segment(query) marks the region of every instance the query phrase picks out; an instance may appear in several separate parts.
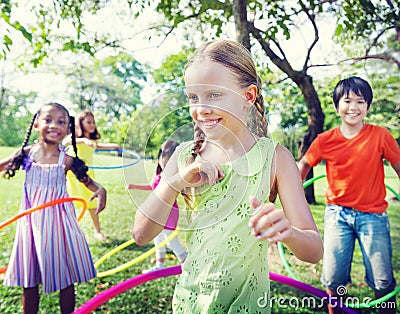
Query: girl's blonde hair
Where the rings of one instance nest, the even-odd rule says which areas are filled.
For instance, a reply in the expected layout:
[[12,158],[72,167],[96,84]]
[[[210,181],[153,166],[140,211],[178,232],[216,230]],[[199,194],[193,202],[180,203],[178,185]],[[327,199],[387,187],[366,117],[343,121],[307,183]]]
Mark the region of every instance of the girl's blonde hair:
[[[255,134],[261,137],[266,137],[268,124],[265,115],[265,110],[263,97],[261,93],[261,81],[257,73],[253,59],[249,51],[242,45],[237,42],[229,40],[220,40],[222,39],[205,43],[196,50],[194,54],[185,66],[185,71],[193,64],[201,63],[205,61],[210,61],[218,63],[228,68],[235,76],[241,88],[246,88],[254,84],[257,88],[257,93],[255,102],[251,109],[247,124],[250,130]],[[194,123],[194,142],[191,156],[187,159],[187,164],[192,163],[200,151],[206,136],[201,129]]]

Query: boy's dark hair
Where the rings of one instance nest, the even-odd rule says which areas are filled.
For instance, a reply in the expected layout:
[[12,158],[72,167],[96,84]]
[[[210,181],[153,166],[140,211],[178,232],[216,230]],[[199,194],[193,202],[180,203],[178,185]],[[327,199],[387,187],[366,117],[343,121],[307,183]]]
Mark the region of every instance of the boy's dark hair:
[[[76,137],[80,138],[84,137],[84,134],[82,122],[86,117],[90,116],[94,118],[94,114],[89,110],[84,110],[78,114],[76,118],[77,122],[75,126],[76,128]],[[89,134],[91,140],[97,140],[101,138],[101,136],[97,129],[97,125],[95,129],[90,135]]]
[[345,79],[339,81],[334,89],[333,94],[333,101],[336,109],[338,109],[339,100],[344,96],[348,96],[351,91],[358,96],[362,96],[367,103],[367,109],[369,109],[372,102],[373,96],[372,88],[369,83],[365,80],[356,76],[352,76]]
[[20,150],[10,161],[5,168],[6,172],[2,175],[8,179],[16,175],[15,174],[20,168],[25,158],[27,157],[25,149],[28,145],[33,126],[41,111],[44,106],[53,106],[61,109],[65,111],[69,119],[69,126],[72,138],[72,144],[75,155],[71,168],[72,172],[75,174],[79,181],[86,181],[88,177],[87,173],[88,169],[83,160],[79,159],[77,155],[77,149],[75,137],[75,121],[74,117],[70,116],[68,110],[62,105],[58,103],[49,103],[44,105],[36,112],[32,118],[25,137]]
[[168,140],[164,142],[159,150],[157,158],[158,162],[156,172],[157,176],[158,175],[163,171],[162,167],[160,164],[160,157],[165,160],[164,164],[166,164],[174,152],[175,150],[179,145],[178,141],[172,140]]

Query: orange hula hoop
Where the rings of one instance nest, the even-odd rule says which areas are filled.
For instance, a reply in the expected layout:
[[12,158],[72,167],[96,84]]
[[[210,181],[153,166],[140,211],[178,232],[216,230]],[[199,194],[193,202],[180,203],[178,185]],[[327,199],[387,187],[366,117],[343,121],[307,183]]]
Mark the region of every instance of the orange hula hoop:
[[[68,202],[77,201],[81,202],[83,204],[83,208],[78,218],[78,222],[82,219],[84,214],[87,209],[87,203],[84,199],[80,198],[72,197],[68,197],[70,198],[63,198],[45,203],[41,205],[34,208],[29,209],[23,212],[18,214],[11,218],[5,221],[0,224],[0,230],[4,228],[14,222],[20,218],[30,214],[36,211],[52,206],[62,203]],[[2,274],[6,272],[7,268],[7,266],[0,268],[0,274]]]
[[85,212],[87,208],[87,204],[85,200],[81,198],[71,197],[67,197],[69,198],[63,198],[55,200],[48,202],[36,207],[27,210],[23,212],[18,214],[11,218],[1,223],[0,224],[0,230],[14,222],[20,218],[30,214],[36,211],[52,206],[62,203],[76,201],[82,202],[83,204],[83,208],[78,218],[78,222],[79,221],[83,218],[84,212]]

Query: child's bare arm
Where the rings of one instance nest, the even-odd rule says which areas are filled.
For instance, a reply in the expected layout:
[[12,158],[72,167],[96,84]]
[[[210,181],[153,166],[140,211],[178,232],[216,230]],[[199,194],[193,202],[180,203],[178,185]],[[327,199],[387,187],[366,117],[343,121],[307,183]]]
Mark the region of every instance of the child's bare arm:
[[138,245],[143,245],[152,240],[155,236],[161,232],[169,216],[172,205],[176,199],[180,191],[179,189],[172,188],[171,181],[178,172],[177,165],[177,157],[174,153],[163,172],[163,177],[158,185],[144,202],[136,211],[132,235]]
[[[80,181],[88,188],[88,189],[94,192],[90,200],[92,200],[97,197],[98,199],[98,206],[96,211],[97,215],[99,213],[105,208],[106,204],[106,191],[102,185],[92,179],[88,176],[87,175],[86,179]],[[66,158],[67,158],[65,164],[66,165],[65,172],[70,171],[74,159],[75,158],[67,155]]]
[[291,153],[281,146],[277,146],[276,151],[276,157],[274,160],[276,172],[276,188],[278,192],[283,209],[283,211],[279,209],[272,203],[260,204],[259,200],[253,199],[250,200],[252,207],[255,208],[255,214],[249,221],[253,234],[261,239],[268,239],[272,242],[280,241],[285,243],[292,252],[300,259],[307,262],[316,263],[322,258],[323,250],[323,246],[321,238],[308,205],[306,201],[299,171]]
[[[0,161],[0,172],[4,170],[11,160],[17,156],[19,153],[20,155],[21,150],[17,150],[11,155],[1,160]],[[27,157],[32,146],[31,144],[30,146],[26,146],[24,149],[25,154]]]
[[[83,137],[81,138],[76,138],[75,140],[77,144],[80,143],[84,143],[89,146],[92,147],[96,147],[96,143],[87,138]],[[65,138],[62,143],[64,147],[65,146],[70,146],[72,145],[72,141],[71,136],[69,136]]]
[[14,155],[14,154],[1,160],[0,161],[0,171],[3,171],[7,165],[12,159]]
[[106,202],[107,194],[105,188],[97,182],[92,179],[89,176],[88,179],[84,182],[83,182],[87,188],[94,192],[95,193],[91,196],[90,201],[97,197],[98,199],[98,206],[96,212],[96,214],[100,213],[105,207],[106,206]]
[[277,185],[278,191],[284,212],[295,231],[292,238],[286,239],[284,242],[297,257],[305,261],[316,263],[322,258],[323,252],[323,244],[319,233],[310,209],[306,200],[299,171],[292,155],[285,147],[277,146]]
[[312,167],[310,166],[306,160],[307,159],[303,156],[299,162],[298,161],[298,166],[302,180],[304,180],[306,177],[308,173]]
[[121,150],[121,148],[118,144],[112,143],[97,143],[97,144],[96,148],[100,150]]

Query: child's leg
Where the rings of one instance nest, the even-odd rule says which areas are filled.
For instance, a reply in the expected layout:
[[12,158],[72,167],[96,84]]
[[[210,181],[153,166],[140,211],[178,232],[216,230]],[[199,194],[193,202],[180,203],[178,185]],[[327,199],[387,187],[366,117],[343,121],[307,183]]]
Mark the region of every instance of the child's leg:
[[[383,297],[395,289],[396,283],[393,275],[392,262],[392,249],[391,245],[389,221],[386,213],[378,214],[360,213],[358,222],[359,240],[360,246],[363,256],[363,260],[366,270],[366,280],[368,284],[374,291],[377,298]],[[379,313],[396,313],[396,307],[395,296],[388,300],[379,304]]]
[[[156,265],[153,267],[149,269],[141,271],[144,273],[144,274],[155,270],[160,269],[164,267],[164,263],[166,254],[166,247],[164,246],[158,249],[157,249],[155,254],[156,256]],[[158,245],[166,239],[165,235],[163,232],[164,230],[154,238],[154,245],[156,246]]]
[[[186,251],[182,246],[179,241],[178,237],[174,237],[167,245],[174,253],[177,257],[180,263],[183,263],[185,260],[187,256],[187,252]],[[171,235],[173,231],[171,230],[164,230],[164,231],[167,237]]]
[[[166,253],[166,247],[165,245],[158,249],[157,249],[155,254],[156,256],[156,268],[163,268],[164,266],[165,259]],[[154,245],[157,246],[167,238],[166,233],[165,235],[165,230],[162,230],[159,235],[157,235],[154,239]]]
[[353,223],[355,219],[353,210],[334,205],[327,205],[325,210],[324,225],[324,254],[321,281],[326,288],[326,292],[329,294],[331,303],[328,307],[329,313],[344,313],[338,305],[345,305],[346,289],[346,284],[350,282],[350,274],[356,234],[354,228]]
[[96,209],[94,208],[90,208],[89,211],[91,218],[92,219],[95,231],[95,233],[94,235],[96,239],[100,241],[104,241],[106,238],[104,234],[101,231],[100,223],[98,214],[94,213],[96,212]]
[[34,314],[38,313],[39,305],[39,286],[35,286],[35,287],[28,288],[24,288],[23,293],[22,303],[23,307],[23,313],[26,314]]
[[326,291],[329,296],[330,300],[328,301],[332,301],[332,304],[335,303],[335,305],[329,305],[328,303],[328,313],[331,314],[339,314],[346,313],[337,305],[344,305],[345,303],[345,299],[346,295],[345,294],[341,295],[338,294],[336,290],[338,289],[332,290],[326,287]]
[[63,314],[69,314],[73,312],[75,307],[75,297],[74,286],[73,284],[61,290],[60,291],[59,297],[59,301],[61,312]]

